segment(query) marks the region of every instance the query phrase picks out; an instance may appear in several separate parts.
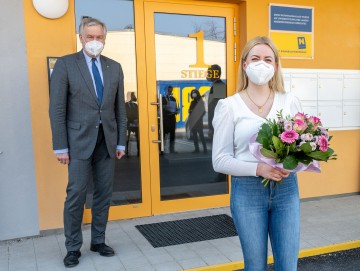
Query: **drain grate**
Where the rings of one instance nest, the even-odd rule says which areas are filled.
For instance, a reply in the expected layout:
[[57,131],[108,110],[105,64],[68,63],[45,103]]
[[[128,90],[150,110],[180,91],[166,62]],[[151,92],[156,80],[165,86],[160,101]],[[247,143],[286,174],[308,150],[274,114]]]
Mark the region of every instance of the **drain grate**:
[[179,220],[164,222],[140,225],[135,226],[153,247],[162,247],[202,241],[236,236],[237,234],[232,218],[224,213],[220,215],[217,215],[195,218]]

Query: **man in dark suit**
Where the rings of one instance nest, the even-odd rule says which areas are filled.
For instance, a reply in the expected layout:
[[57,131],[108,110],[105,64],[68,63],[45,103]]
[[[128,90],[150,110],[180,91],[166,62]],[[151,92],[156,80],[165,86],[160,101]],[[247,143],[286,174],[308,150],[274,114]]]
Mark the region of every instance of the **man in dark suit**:
[[221,68],[218,64],[214,64],[209,67],[207,71],[207,75],[206,79],[211,82],[212,82],[212,85],[209,92],[208,99],[208,136],[212,141],[214,130],[212,123],[214,116],[214,112],[217,104],[220,99],[222,99],[226,98],[226,84],[220,79],[221,75]]
[[167,90],[167,95],[162,96],[163,112],[163,118],[164,136],[165,136],[169,135],[170,149],[170,153],[176,153],[175,151],[176,121],[176,116],[179,112],[179,110],[176,99],[173,95],[173,86],[168,85]]
[[99,20],[87,17],[82,19],[79,28],[79,36],[83,49],[79,52],[59,58],[56,63],[51,77],[50,90],[50,117],[54,151],[59,162],[68,166],[68,176],[67,195],[64,207],[64,231],[66,239],[65,243],[67,254],[64,259],[64,265],[69,268],[79,264],[80,250],[83,241],[81,229],[88,180],[92,177],[94,188],[92,210],[91,243],[90,250],[97,252],[103,256],[114,256],[114,250],[105,244],[105,234],[111,198],[115,163],[115,158],[120,159],[125,155],[126,133],[126,114],[125,109],[123,72],[120,64],[106,57],[100,55],[106,40],[106,26]]
[[129,156],[129,144],[131,132],[135,134],[137,149],[137,156],[139,156],[139,144],[138,123],[138,106],[136,102],[137,101],[137,97],[135,96],[135,92],[130,92],[130,99],[129,101],[125,103],[127,120],[127,133],[126,154],[128,158]]

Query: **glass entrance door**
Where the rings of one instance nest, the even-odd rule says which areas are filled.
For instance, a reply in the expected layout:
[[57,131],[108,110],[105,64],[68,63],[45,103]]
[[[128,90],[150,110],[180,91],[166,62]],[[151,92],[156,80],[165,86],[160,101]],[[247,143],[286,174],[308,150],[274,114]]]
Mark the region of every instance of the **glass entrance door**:
[[[109,220],[146,216],[163,213],[224,206],[229,205],[229,186],[227,176],[213,172],[211,159],[212,147],[212,132],[211,121],[217,101],[225,97],[235,89],[235,64],[234,19],[236,5],[212,2],[198,1],[182,1],[171,0],[167,3],[149,0],[130,1],[126,0],[111,0],[103,2],[95,0],[75,0],[76,26],[84,15],[98,18],[106,23],[108,27],[105,49],[102,54],[121,63],[124,73],[125,90],[124,94],[127,104],[128,127],[127,156],[116,162],[113,192]],[[91,222],[92,184],[89,182],[84,221]],[[82,46],[78,43],[79,51]]]
[[153,172],[151,180],[152,193],[152,213],[159,213],[224,206],[228,204],[229,194],[228,176],[214,172],[211,159],[213,130],[211,123],[217,102],[226,97],[229,91],[234,89],[234,24],[234,9],[230,7],[200,6],[147,2],[145,6],[145,31],[147,39],[146,53],[148,61],[147,66],[148,75],[149,119],[151,128],[150,141],[151,168]]
[[[151,215],[151,204],[149,182],[146,181],[149,174],[148,157],[146,149],[148,145],[146,131],[147,121],[144,117],[146,114],[146,89],[138,86],[138,79],[136,43],[136,38],[137,32],[143,31],[141,27],[136,27],[135,22],[135,12],[134,1],[122,0],[109,0],[105,1],[89,0],[76,0],[75,5],[76,25],[78,26],[83,17],[94,17],[99,19],[107,25],[107,31],[105,47],[101,54],[120,63],[122,67],[124,75],[124,90],[125,106],[127,117],[127,129],[126,156],[120,160],[116,160],[110,211],[109,216],[109,220],[138,217]],[[91,210],[93,195],[93,181],[89,179],[84,216],[85,223],[91,222]],[[79,52],[82,47],[77,35],[77,48]]]

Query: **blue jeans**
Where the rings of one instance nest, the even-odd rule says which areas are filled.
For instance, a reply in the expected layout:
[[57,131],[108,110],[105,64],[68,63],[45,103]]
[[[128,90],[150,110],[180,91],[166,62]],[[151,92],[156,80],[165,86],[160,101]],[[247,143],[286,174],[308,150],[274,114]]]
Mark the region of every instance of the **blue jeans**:
[[262,177],[232,177],[231,204],[231,212],[239,237],[244,257],[245,271],[265,271],[267,267],[268,236],[269,235],[274,258],[274,266],[276,271],[296,271],[298,258],[300,234],[300,207],[297,178],[296,174],[292,173],[274,188],[274,182],[270,182],[265,188],[261,182]]

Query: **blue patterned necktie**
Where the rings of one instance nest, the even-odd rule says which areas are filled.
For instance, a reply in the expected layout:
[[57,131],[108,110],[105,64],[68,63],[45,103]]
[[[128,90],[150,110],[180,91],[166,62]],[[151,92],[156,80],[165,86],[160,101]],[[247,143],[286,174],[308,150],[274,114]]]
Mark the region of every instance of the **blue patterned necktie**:
[[99,103],[101,106],[103,95],[103,87],[104,89],[102,82],[100,74],[98,69],[96,65],[96,58],[92,58],[92,71],[95,83],[97,96],[98,98]]

